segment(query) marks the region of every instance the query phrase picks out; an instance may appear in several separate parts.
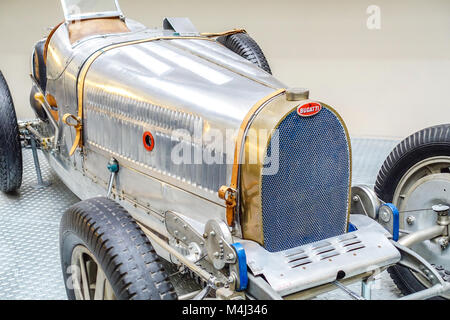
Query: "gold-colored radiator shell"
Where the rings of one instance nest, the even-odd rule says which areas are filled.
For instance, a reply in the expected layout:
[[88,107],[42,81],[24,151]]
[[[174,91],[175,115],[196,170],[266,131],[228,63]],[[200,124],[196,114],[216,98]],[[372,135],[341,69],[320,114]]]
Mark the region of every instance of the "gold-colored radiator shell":
[[[244,239],[252,240],[264,246],[264,235],[263,231],[261,189],[263,162],[274,130],[278,128],[282,121],[300,105],[315,101],[308,100],[298,101],[287,101],[285,93],[275,98],[264,107],[252,122],[245,141],[244,152],[242,159],[241,172],[240,222]],[[343,125],[349,143],[350,155],[350,167],[352,162],[350,140],[348,130],[341,116],[331,107],[321,102],[323,107],[328,109],[336,115]],[[350,169],[350,182],[352,173]],[[350,195],[349,193],[349,204],[350,202]],[[348,214],[350,214],[350,205],[349,210]]]

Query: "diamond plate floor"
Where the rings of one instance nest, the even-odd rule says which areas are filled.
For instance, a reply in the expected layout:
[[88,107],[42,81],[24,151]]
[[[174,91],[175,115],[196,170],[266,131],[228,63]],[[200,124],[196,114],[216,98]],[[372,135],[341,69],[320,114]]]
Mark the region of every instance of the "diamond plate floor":
[[[24,150],[24,176],[22,188],[17,195],[10,195],[0,194],[0,300],[59,300],[66,299],[65,291],[60,266],[58,238],[60,218],[66,208],[80,200],[67,189],[50,168],[42,155],[39,156],[44,180],[51,182],[50,186],[44,189],[36,189],[36,179],[31,150]],[[387,155],[398,142],[391,140],[365,139],[352,139],[353,149],[353,183],[359,183],[374,184],[377,173]],[[385,272],[375,281],[373,295],[373,299],[392,299],[398,297],[399,293],[389,276]],[[347,294],[337,290],[317,297],[321,299],[348,299]],[[360,291],[358,283],[349,287],[356,292]]]
[[65,299],[66,295],[59,263],[59,225],[60,217],[67,207],[80,200],[69,191],[53,172],[41,154],[40,160],[44,181],[51,181],[52,185],[44,189],[35,189],[37,183],[31,150],[24,150],[23,154],[24,162],[24,169],[23,184],[17,195],[10,195],[0,194],[0,299]]

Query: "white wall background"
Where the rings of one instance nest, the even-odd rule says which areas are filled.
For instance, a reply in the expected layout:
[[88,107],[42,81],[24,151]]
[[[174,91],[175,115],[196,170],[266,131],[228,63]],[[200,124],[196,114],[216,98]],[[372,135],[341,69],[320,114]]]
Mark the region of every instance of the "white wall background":
[[[218,32],[242,26],[255,38],[263,49],[270,63],[275,76],[290,86],[300,86],[310,88],[312,97],[332,105],[343,115],[353,136],[403,137],[426,126],[450,122],[450,0],[276,0],[219,1],[211,0],[121,0],[120,4],[126,16],[139,21],[150,27],[160,27],[165,16],[188,16],[201,32]],[[30,55],[33,44],[47,33],[49,29],[64,19],[58,0],[0,0],[0,68],[9,82],[19,118],[31,118],[33,114],[28,104],[29,89],[31,85],[28,75]],[[370,5],[377,5],[381,10],[381,30],[369,30],[366,25],[369,15],[365,12]]]

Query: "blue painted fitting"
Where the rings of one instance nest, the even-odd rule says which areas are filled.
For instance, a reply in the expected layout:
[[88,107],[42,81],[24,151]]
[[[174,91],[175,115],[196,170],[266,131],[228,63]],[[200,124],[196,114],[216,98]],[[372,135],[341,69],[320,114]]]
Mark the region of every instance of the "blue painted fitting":
[[350,223],[349,222],[348,230],[349,234],[351,232],[357,231],[358,230],[356,226],[354,224]]
[[245,251],[241,243],[235,243],[231,245],[235,250],[237,257],[237,261],[239,269],[239,285],[237,289],[237,291],[242,291],[246,289],[248,285],[248,278],[246,256]]
[[387,203],[382,206],[387,206],[392,211],[393,215],[393,239],[394,241],[398,241],[399,237],[399,211],[397,207],[393,204],[391,203]]
[[119,170],[119,165],[116,160],[113,160],[108,163],[107,168],[111,173],[117,173]]

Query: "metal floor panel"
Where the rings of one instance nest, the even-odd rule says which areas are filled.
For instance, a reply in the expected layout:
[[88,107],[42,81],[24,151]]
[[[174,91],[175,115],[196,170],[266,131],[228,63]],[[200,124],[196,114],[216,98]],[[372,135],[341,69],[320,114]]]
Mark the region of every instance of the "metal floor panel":
[[[49,187],[42,189],[35,189],[37,183],[31,150],[24,150],[23,154],[24,164],[23,186],[17,195],[7,195],[0,193],[0,300],[28,299],[33,300],[57,300],[66,299],[66,295],[60,267],[59,250],[59,221],[66,208],[79,201],[58,178],[49,167],[44,157],[40,155],[41,168],[44,180],[52,183]],[[352,139],[353,151],[353,183],[359,183],[374,184],[377,173],[385,158],[398,142],[391,140],[365,139]],[[374,284],[373,299],[390,299],[398,297],[399,292],[385,271]],[[337,290],[317,297],[321,299],[348,299],[347,294]],[[359,292],[359,284],[350,286],[355,292]]]
[[23,150],[24,173],[22,186],[17,195],[10,195],[0,194],[0,299],[43,299],[47,300],[66,299],[66,296],[59,259],[59,223],[61,215],[71,205],[79,201],[77,197],[67,189],[50,168],[44,157],[40,156],[41,167],[44,180],[52,183],[48,188],[36,189],[37,181],[31,150]]
[[352,184],[363,184],[374,185],[379,170],[389,154],[400,141],[398,140],[376,139],[364,139],[352,138],[353,164],[353,171]]

